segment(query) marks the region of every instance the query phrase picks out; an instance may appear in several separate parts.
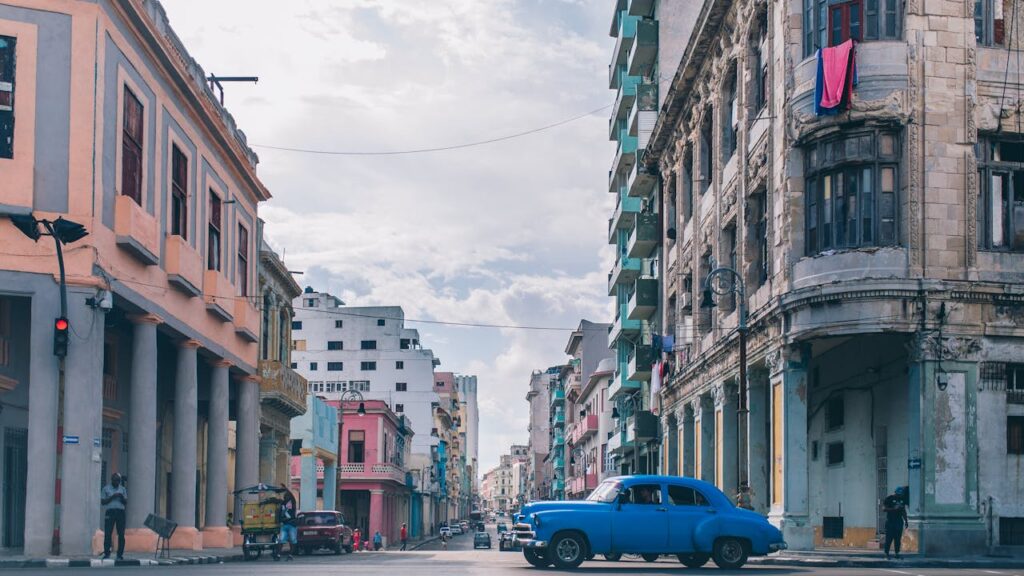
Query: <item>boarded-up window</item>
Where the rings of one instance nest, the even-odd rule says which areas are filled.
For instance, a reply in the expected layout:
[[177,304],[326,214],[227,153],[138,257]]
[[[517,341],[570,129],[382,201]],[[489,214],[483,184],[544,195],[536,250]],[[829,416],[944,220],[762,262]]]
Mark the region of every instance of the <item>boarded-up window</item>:
[[14,116],[14,94],[16,51],[16,39],[8,36],[0,36],[0,158],[13,158]]
[[188,171],[188,159],[182,151],[175,144],[172,148],[172,171],[171,226],[171,234],[187,238],[187,213],[188,191],[187,177]]
[[209,195],[209,214],[207,250],[208,254],[208,270],[221,271],[221,232],[222,220],[221,211],[222,203],[220,197],[215,194],[211,188]]
[[249,270],[248,265],[249,255],[249,237],[247,228],[243,225],[239,223],[238,230],[237,272],[239,281],[239,294],[242,296],[248,296],[249,278]]
[[130,197],[141,205],[142,201],[143,129],[143,104],[127,86],[124,90],[122,161],[122,173],[121,178],[122,194]]

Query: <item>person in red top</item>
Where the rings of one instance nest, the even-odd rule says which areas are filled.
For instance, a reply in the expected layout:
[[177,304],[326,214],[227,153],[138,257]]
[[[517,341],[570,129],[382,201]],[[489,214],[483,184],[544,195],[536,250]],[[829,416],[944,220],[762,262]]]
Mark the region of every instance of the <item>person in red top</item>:
[[400,534],[401,546],[400,550],[405,551],[407,547],[407,528],[406,523],[403,523],[401,527]]

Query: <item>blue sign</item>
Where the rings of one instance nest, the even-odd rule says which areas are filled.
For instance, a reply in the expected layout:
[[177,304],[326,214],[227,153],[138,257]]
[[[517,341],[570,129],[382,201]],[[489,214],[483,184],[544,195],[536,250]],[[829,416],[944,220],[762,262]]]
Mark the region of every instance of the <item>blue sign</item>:
[[921,469],[921,458],[912,458],[908,460],[908,469]]
[[73,444],[76,445],[80,443],[79,436],[75,435],[63,435],[63,443],[69,445]]

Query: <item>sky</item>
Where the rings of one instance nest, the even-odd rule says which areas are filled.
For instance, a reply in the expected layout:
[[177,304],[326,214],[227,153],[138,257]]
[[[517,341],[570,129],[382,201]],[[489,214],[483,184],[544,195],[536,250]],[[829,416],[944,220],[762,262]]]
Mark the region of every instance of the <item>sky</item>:
[[473,328],[407,322],[442,362],[438,369],[479,376],[481,471],[496,465],[511,443],[527,443],[528,405],[525,399],[532,371],[563,363],[569,332],[583,319],[610,322],[613,310],[606,286],[614,254],[607,244],[607,222],[615,203],[607,188],[607,172],[614,150],[608,139],[608,109],[546,131],[485,146],[413,155],[323,155],[274,150],[259,145],[335,151],[393,151],[456,145],[517,133],[575,117],[610,104],[615,95],[607,89],[607,67],[614,40],[607,35],[613,8],[607,0],[217,0],[162,0],[173,28],[208,74],[259,76],[258,84],[225,84],[225,103],[260,158],[258,173],[274,197],[260,208],[268,240],[291,269],[305,271],[298,283],[337,295],[349,305],[401,305],[408,319],[561,328],[565,330]]

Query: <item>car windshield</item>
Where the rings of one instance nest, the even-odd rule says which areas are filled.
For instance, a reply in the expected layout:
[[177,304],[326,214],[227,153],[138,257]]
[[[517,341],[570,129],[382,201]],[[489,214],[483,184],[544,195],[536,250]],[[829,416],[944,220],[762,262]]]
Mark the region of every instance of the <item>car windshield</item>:
[[333,526],[338,525],[338,517],[334,514],[318,514],[315,513],[311,514],[305,514],[300,517],[301,524],[307,526]]
[[590,501],[608,503],[614,502],[622,487],[621,482],[617,481],[609,480],[601,483],[585,500]]

